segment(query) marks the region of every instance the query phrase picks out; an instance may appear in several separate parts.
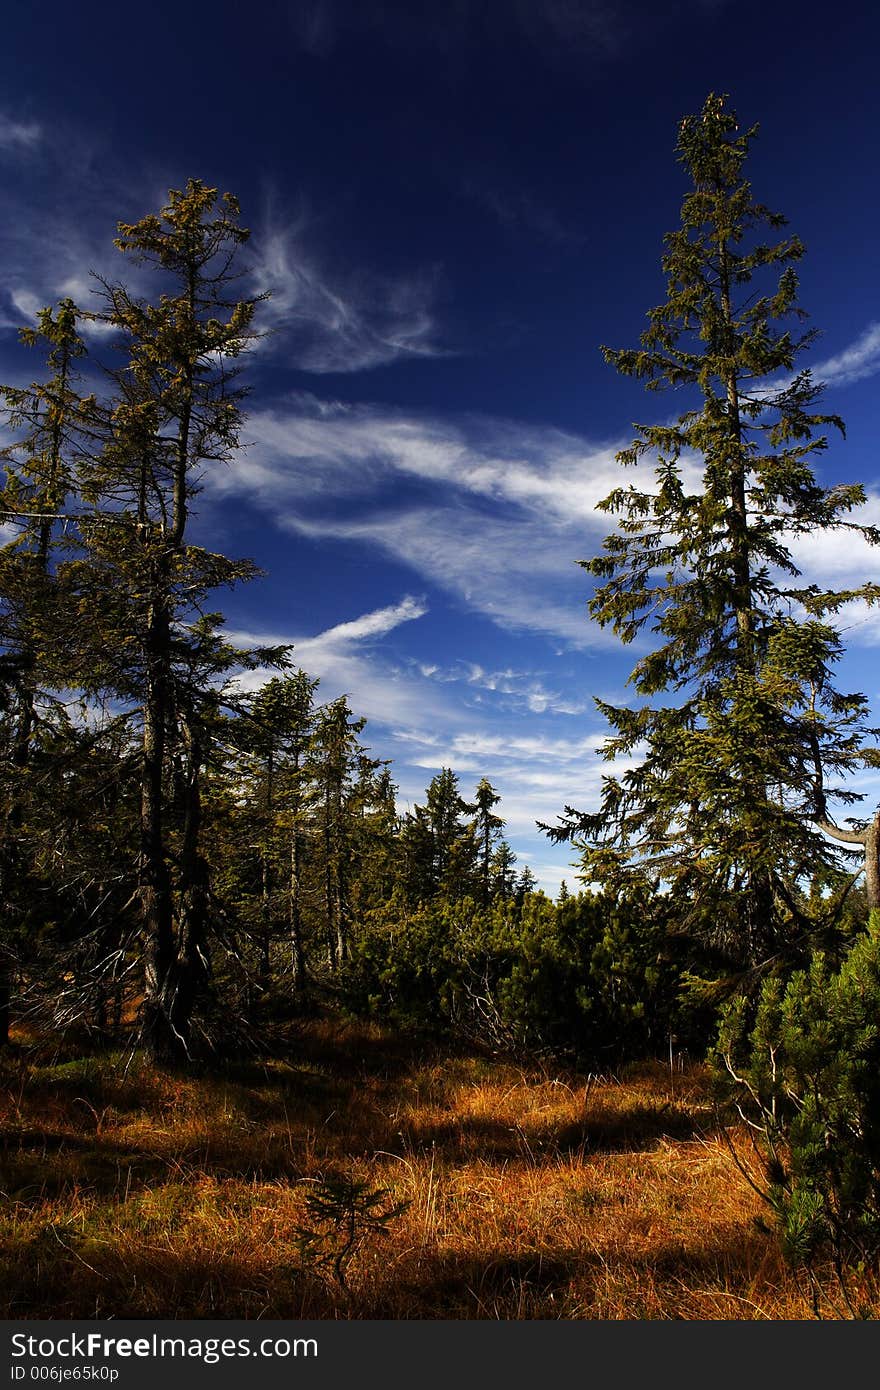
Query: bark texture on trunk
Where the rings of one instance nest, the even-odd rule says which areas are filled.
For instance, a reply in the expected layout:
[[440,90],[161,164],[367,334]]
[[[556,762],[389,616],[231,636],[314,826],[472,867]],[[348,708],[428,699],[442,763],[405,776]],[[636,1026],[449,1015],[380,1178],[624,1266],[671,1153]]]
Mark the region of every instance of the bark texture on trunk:
[[147,619],[147,688],[143,711],[139,892],[145,947],[145,996],[143,1010],[143,1033],[146,1046],[157,1060],[174,1061],[187,1054],[185,1039],[177,1035],[172,1022],[173,976],[176,956],[171,885],[165,843],[163,783],[170,690],[170,622],[163,602],[154,600]]

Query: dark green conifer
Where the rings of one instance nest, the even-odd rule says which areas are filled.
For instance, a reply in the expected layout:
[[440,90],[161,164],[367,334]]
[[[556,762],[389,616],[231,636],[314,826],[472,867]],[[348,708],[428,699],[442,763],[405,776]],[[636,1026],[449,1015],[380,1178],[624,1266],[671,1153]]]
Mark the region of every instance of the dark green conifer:
[[[238,444],[243,390],[236,380],[238,359],[254,339],[255,298],[238,299],[233,256],[246,239],[235,198],[191,179],[183,190],[173,190],[161,211],[120,227],[116,247],[152,272],[161,291],[154,303],[136,297],[123,285],[105,285],[107,321],[118,332],[126,363],[111,374],[115,391],[106,443],[83,478],[83,495],[96,506],[93,520],[81,523],[88,557],[78,575],[81,607],[99,616],[90,680],[137,707],[141,733],[138,886],[145,954],[144,1039],[157,1057],[177,1060],[188,1053],[193,1004],[206,975],[206,866],[200,850],[202,775],[217,706],[218,678],[247,662],[216,636],[220,618],[204,610],[212,589],[254,576],[256,567],[193,546],[189,531],[192,500],[199,490],[202,469],[230,460]],[[175,796],[183,804],[182,844],[176,854],[172,843]]]
[[[74,507],[68,512],[68,496],[75,486],[78,459],[95,418],[95,401],[80,394],[78,368],[86,350],[79,331],[79,313],[72,300],[64,299],[55,310],[41,309],[35,327],[22,329],[19,336],[26,345],[46,351],[47,377],[24,387],[0,386],[0,414],[13,439],[0,453],[4,476],[0,490],[0,517],[8,540],[0,548],[0,913],[5,941],[0,942],[0,1045],[8,1039],[9,1015],[8,973],[19,954],[29,919],[33,928],[35,902],[46,900],[46,892],[38,892],[34,868],[41,855],[38,841],[46,839],[44,808],[56,800],[48,782],[60,776],[60,745],[70,754],[67,712],[55,692],[75,684],[76,623],[71,621],[57,582],[57,560],[69,551],[75,536]],[[35,777],[32,764],[39,744],[43,746],[41,773]]]
[[493,812],[493,807],[499,803],[501,798],[487,779],[482,777],[476,788],[474,800],[475,818],[475,831],[479,848],[479,861],[480,895],[484,906],[490,902],[492,894],[492,860],[493,848],[500,836],[505,823],[504,819]]
[[[584,877],[610,885],[632,876],[671,891],[687,921],[740,963],[757,963],[803,932],[797,885],[820,865],[838,871],[841,856],[819,829],[831,830],[827,798],[856,799],[827,781],[877,759],[866,746],[866,699],[837,691],[832,676],[842,645],[829,614],[853,593],[824,593],[802,582],[790,549],[793,539],[847,527],[877,544],[880,533],[847,517],[865,498],[858,484],[823,488],[813,474],[814,457],[826,448],[825,427],[843,428],[839,418],[816,409],[823,388],[797,360],[815,340],[815,331],[792,331],[800,320],[796,266],[805,251],[801,241],[782,232],[785,220],[755,200],[743,167],[757,128],[742,132],[723,98],[710,95],[699,115],[682,120],[676,150],[693,183],[683,202],[681,224],[665,241],[666,301],[651,311],[638,349],[602,351],[621,373],[644,380],[649,390],[675,389],[687,393],[687,405],[674,422],[637,427],[635,442],[617,456],[624,467],[653,462],[654,486],[641,477],[617,488],[600,505],[619,519],[600,556],[582,563],[600,583],[589,606],[592,616],[628,644],[649,631],[654,642],[637,661],[629,680],[641,700],[629,707],[597,702],[612,729],[603,754],[631,765],[605,778],[600,810],[587,815],[569,808],[551,835],[582,847]],[[875,835],[868,884],[877,883]],[[878,590],[867,584],[858,594],[875,599]],[[865,839],[864,826],[845,834]]]

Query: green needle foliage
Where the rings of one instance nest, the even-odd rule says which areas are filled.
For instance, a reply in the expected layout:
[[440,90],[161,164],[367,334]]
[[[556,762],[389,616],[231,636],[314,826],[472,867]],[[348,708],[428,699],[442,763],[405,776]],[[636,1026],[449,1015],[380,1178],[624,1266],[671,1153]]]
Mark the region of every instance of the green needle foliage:
[[859,1274],[877,1266],[880,1245],[880,942],[874,933],[861,936],[836,972],[820,952],[813,957],[809,969],[795,972],[786,985],[777,975],[764,983],[755,1012],[744,999],[735,1000],[725,1013],[714,1058],[722,1094],[748,1123],[764,1163],[765,1185],[761,1191],[777,1219],[783,1251],[790,1263],[812,1276],[830,1257],[848,1313],[859,1316]]
[[0,417],[12,440],[0,452],[0,518],[11,538],[0,547],[0,920],[0,1044],[8,1038],[8,971],[24,944],[53,915],[36,909],[49,900],[40,865],[56,850],[57,826],[47,827],[43,809],[47,802],[57,806],[64,779],[63,764],[72,747],[64,702],[51,693],[70,683],[70,663],[65,654],[74,645],[76,624],[71,621],[57,577],[58,562],[71,547],[69,498],[74,489],[78,462],[95,426],[95,399],[79,394],[79,363],[85,352],[74,303],[64,298],[55,311],[47,307],[39,313],[36,327],[20,330],[21,341],[46,353],[47,378],[24,387],[0,386]]
[[306,1268],[322,1274],[329,1272],[342,1288],[348,1293],[347,1269],[358,1249],[370,1235],[390,1235],[390,1223],[405,1212],[410,1205],[410,1201],[389,1202],[390,1190],[382,1187],[371,1187],[368,1182],[357,1180],[346,1175],[332,1174],[319,1180],[306,1197],[305,1204],[307,1223],[296,1228],[297,1244]]
[[[642,379],[649,389],[686,391],[689,405],[673,423],[637,426],[636,440],[617,457],[625,468],[652,461],[655,479],[617,487],[600,506],[618,519],[599,557],[581,563],[600,583],[589,606],[593,618],[628,643],[654,636],[629,676],[640,703],[623,707],[597,702],[612,729],[603,755],[625,762],[624,770],[605,778],[600,810],[587,815],[569,808],[550,836],[582,848],[584,877],[611,887],[636,877],[673,895],[680,922],[710,941],[734,967],[758,964],[805,934],[799,885],[815,872],[840,873],[840,853],[817,827],[829,828],[827,797],[857,798],[827,781],[878,760],[866,746],[866,699],[836,690],[832,675],[842,647],[829,615],[855,592],[828,593],[802,583],[790,547],[794,539],[845,527],[877,544],[880,533],[847,517],[865,498],[861,485],[821,487],[812,464],[827,444],[826,427],[843,428],[839,417],[816,410],[823,387],[795,363],[816,337],[812,330],[799,331],[797,263],[805,251],[798,238],[783,234],[784,219],[755,200],[743,167],[757,128],[742,133],[723,99],[710,94],[700,114],[681,121],[676,150],[693,183],[682,204],[681,226],[665,239],[666,301],[650,313],[637,350],[602,349],[607,360],[625,375]],[[867,584],[857,594],[872,601],[879,591]],[[863,831],[841,836],[864,844]]]
[[[229,460],[238,448],[243,391],[236,379],[239,359],[256,337],[252,326],[257,299],[238,299],[234,257],[247,238],[235,197],[191,179],[184,190],[172,190],[162,212],[119,227],[118,249],[153,272],[163,289],[156,304],[137,299],[123,286],[106,286],[108,318],[128,349],[125,369],[114,376],[118,392],[111,435],[90,480],[105,513],[90,539],[91,557],[125,597],[124,627],[137,615],[131,694],[139,704],[142,730],[140,843],[138,885],[146,958],[145,1039],[157,1057],[178,1060],[187,1054],[194,1001],[206,978],[207,872],[201,850],[201,787],[217,704],[202,692],[236,662],[231,650],[216,638],[217,619],[202,607],[212,589],[254,576],[255,565],[202,551],[187,536],[191,507],[203,470]],[[168,759],[176,753],[185,769],[185,821],[175,876],[169,840]],[[106,504],[114,496],[121,505],[112,525],[106,525]]]

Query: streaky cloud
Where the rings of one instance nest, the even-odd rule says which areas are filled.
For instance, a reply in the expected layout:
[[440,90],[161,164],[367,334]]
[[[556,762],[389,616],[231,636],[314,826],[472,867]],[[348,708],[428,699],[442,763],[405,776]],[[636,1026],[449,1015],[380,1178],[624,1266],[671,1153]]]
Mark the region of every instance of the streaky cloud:
[[0,112],[0,150],[15,153],[21,153],[33,150],[42,143],[43,137],[42,127],[37,122],[21,122]]
[[338,649],[370,639],[385,636],[403,623],[425,616],[429,610],[425,602],[412,596],[407,595],[397,603],[374,610],[338,624],[314,636],[296,636],[275,633],[271,634],[237,630],[226,635],[236,647],[294,645],[297,649],[306,648],[314,652],[317,648]]
[[876,374],[880,369],[880,322],[872,322],[852,344],[837,354],[816,365],[813,369],[813,376],[831,385],[847,385]]
[[403,358],[448,355],[436,342],[437,327],[433,310],[436,273],[430,269],[392,278],[365,270],[330,272],[307,247],[302,218],[284,228],[271,225],[255,238],[252,274],[255,292],[269,294],[260,319],[267,333],[263,350],[275,356],[284,356],[301,369],[318,375],[369,370]]
[[609,523],[596,506],[618,480],[613,447],[597,446],[571,433],[480,416],[440,419],[370,406],[341,405],[300,394],[249,417],[250,448],[236,467],[210,482],[216,499],[233,496],[269,516],[277,526],[311,539],[350,542],[381,551],[505,630],[537,632],[577,646],[604,646],[613,639],[585,619],[588,588],[575,562],[596,549]]

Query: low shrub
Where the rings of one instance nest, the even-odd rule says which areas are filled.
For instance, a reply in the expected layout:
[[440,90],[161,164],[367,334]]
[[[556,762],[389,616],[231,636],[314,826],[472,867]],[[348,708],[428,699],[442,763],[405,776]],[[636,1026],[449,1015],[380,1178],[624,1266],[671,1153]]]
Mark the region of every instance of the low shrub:
[[679,1002],[679,969],[661,909],[647,902],[621,901],[585,893],[556,904],[539,893],[479,908],[470,898],[456,903],[431,904],[365,925],[356,933],[344,980],[345,1000],[353,1012],[454,1035],[512,1053],[551,1052],[593,1066],[666,1050],[669,1037],[686,1038],[693,1029]]
[[763,1168],[762,1193],[777,1219],[785,1255],[790,1263],[812,1275],[822,1261],[832,1260],[843,1298],[851,1314],[859,1314],[859,1287],[880,1259],[880,936],[870,931],[853,945],[837,970],[818,952],[809,966],[786,979],[776,977],[766,982],[755,1005],[742,997],[727,1007],[713,1060],[723,1095],[749,1124],[757,1142]]

